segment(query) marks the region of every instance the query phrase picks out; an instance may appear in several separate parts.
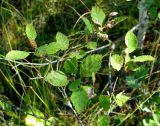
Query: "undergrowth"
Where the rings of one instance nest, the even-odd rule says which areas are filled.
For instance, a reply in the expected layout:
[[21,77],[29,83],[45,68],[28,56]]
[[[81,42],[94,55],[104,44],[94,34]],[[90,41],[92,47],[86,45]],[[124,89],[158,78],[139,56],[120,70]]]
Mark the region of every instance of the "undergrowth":
[[[160,3],[158,0],[152,1],[146,1],[140,6],[141,2],[135,1],[115,0],[111,1],[99,0],[92,1],[86,0],[80,0],[76,1],[70,0],[47,0],[34,0],[36,1],[26,0],[23,1],[19,0],[2,0],[1,4],[0,15],[1,24],[0,31],[0,87],[0,125],[7,126],[23,126],[21,125],[31,126],[105,126],[109,125],[114,126],[127,126],[138,125],[151,126],[160,125],[159,96],[160,87],[159,76],[159,49],[160,33],[159,29],[160,13],[159,14]],[[143,44],[140,41],[138,36],[141,25],[138,14],[142,6],[147,10],[148,16],[146,20],[147,24],[147,30],[144,29]]]

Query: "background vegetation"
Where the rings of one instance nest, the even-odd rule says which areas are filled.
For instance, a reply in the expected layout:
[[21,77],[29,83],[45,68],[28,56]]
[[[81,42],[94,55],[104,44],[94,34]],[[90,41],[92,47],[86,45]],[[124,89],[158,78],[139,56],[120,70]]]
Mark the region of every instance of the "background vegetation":
[[[160,125],[160,106],[159,97],[160,91],[159,72],[160,58],[159,60],[160,34],[160,4],[159,0],[142,0],[142,4],[137,0],[2,0],[0,7],[0,87],[0,125],[5,126],[79,126],[105,126],[109,125],[114,126],[129,126],[136,125],[153,126]],[[138,36],[141,25],[139,13],[144,8],[147,12],[148,18],[142,21],[148,22],[143,26],[147,28],[143,33],[145,38],[142,44],[138,42]]]

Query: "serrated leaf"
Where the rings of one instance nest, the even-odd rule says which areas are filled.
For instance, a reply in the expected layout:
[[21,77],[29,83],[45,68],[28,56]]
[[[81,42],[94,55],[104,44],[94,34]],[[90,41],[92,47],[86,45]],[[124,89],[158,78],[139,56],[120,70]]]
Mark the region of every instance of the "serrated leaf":
[[30,53],[28,52],[16,50],[11,50],[13,51],[8,52],[5,58],[7,59],[16,60],[24,59],[29,56]]
[[134,62],[141,62],[150,61],[154,61],[155,60],[154,57],[153,57],[150,55],[144,55],[136,57],[135,58],[131,60]]
[[94,23],[100,25],[101,27],[103,23],[106,17],[106,16],[102,9],[96,6],[94,6],[93,8],[92,6],[91,14],[92,20]]
[[90,33],[93,33],[93,26],[87,18],[83,17],[82,19],[84,22],[86,26]]
[[35,55],[41,57],[46,55],[48,53],[46,52],[47,50],[48,45],[46,44],[44,45],[43,45],[37,48],[34,54]]
[[109,126],[110,121],[108,116],[106,115],[99,115],[98,118],[98,126]]
[[76,110],[79,114],[85,110],[89,102],[89,99],[87,93],[82,89],[77,90],[79,91],[72,92],[71,98],[70,98],[72,103]]
[[46,51],[47,54],[49,55],[57,53],[60,49],[61,48],[57,42],[52,42],[48,44]]
[[37,36],[37,34],[35,29],[32,23],[31,24],[27,24],[26,27],[26,34],[29,40],[30,39],[31,40],[35,40]]
[[67,36],[60,32],[57,32],[56,37],[56,41],[58,48],[62,49],[60,50],[64,50],[68,49],[69,45],[69,38],[68,40]]
[[81,81],[81,79],[78,79],[76,80],[70,84],[69,85],[69,90],[72,91],[77,91],[79,88]]
[[54,86],[58,86],[58,87],[62,86],[66,86],[68,83],[69,82],[66,75],[62,72],[60,71],[52,71],[46,75],[45,80]]
[[130,98],[130,97],[123,95],[123,92],[120,92],[120,93],[116,95],[116,97],[115,101],[118,106],[122,107]]
[[110,106],[110,100],[109,96],[101,95],[100,94],[99,100],[100,104],[103,108],[105,111],[109,110]]
[[97,42],[88,42],[86,46],[88,49],[96,49],[97,45]]
[[137,45],[138,47],[138,42],[137,38],[133,32],[132,31],[128,31],[125,37],[125,43],[128,49],[128,53],[132,53],[135,49],[136,51]]
[[103,56],[102,58],[102,55],[97,55],[99,54],[95,55],[90,55],[85,58],[82,62],[80,66],[80,73],[82,77],[91,77],[92,75],[92,73],[97,73],[99,70],[101,66]]
[[117,54],[115,54],[111,56],[111,66],[118,71],[122,68],[124,61],[123,57]]

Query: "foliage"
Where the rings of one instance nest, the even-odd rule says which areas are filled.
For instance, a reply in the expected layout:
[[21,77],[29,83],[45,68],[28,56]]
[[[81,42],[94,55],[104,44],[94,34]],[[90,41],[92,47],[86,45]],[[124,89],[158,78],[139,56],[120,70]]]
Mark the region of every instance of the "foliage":
[[50,126],[54,125],[67,126],[74,125],[86,126],[90,125],[92,126],[143,125],[147,126],[154,125],[159,125],[159,111],[158,109],[159,103],[158,99],[160,90],[159,87],[159,44],[160,32],[158,28],[159,24],[158,10],[159,6],[157,0],[153,1],[149,0],[144,2],[142,7],[147,8],[149,16],[149,21],[143,48],[139,47],[137,36],[138,24],[138,11],[137,7],[141,8],[136,1],[117,0],[113,1],[99,0],[94,1],[82,0],[77,1],[69,0],[52,0],[46,1],[42,0],[36,1],[8,1],[2,1],[0,13],[2,20],[2,29],[0,26],[0,44],[2,45],[0,49],[0,105],[0,125],[15,125]]

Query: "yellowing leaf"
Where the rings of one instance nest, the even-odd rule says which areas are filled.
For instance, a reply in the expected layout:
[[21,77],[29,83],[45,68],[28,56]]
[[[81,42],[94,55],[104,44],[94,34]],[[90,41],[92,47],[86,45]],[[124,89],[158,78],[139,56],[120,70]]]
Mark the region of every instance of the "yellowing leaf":
[[131,98],[122,94],[124,92],[120,92],[120,93],[116,95],[116,99],[115,100],[118,106],[122,107],[122,106]]
[[117,54],[115,54],[111,56],[111,66],[118,71],[122,68],[124,61],[123,57]]

